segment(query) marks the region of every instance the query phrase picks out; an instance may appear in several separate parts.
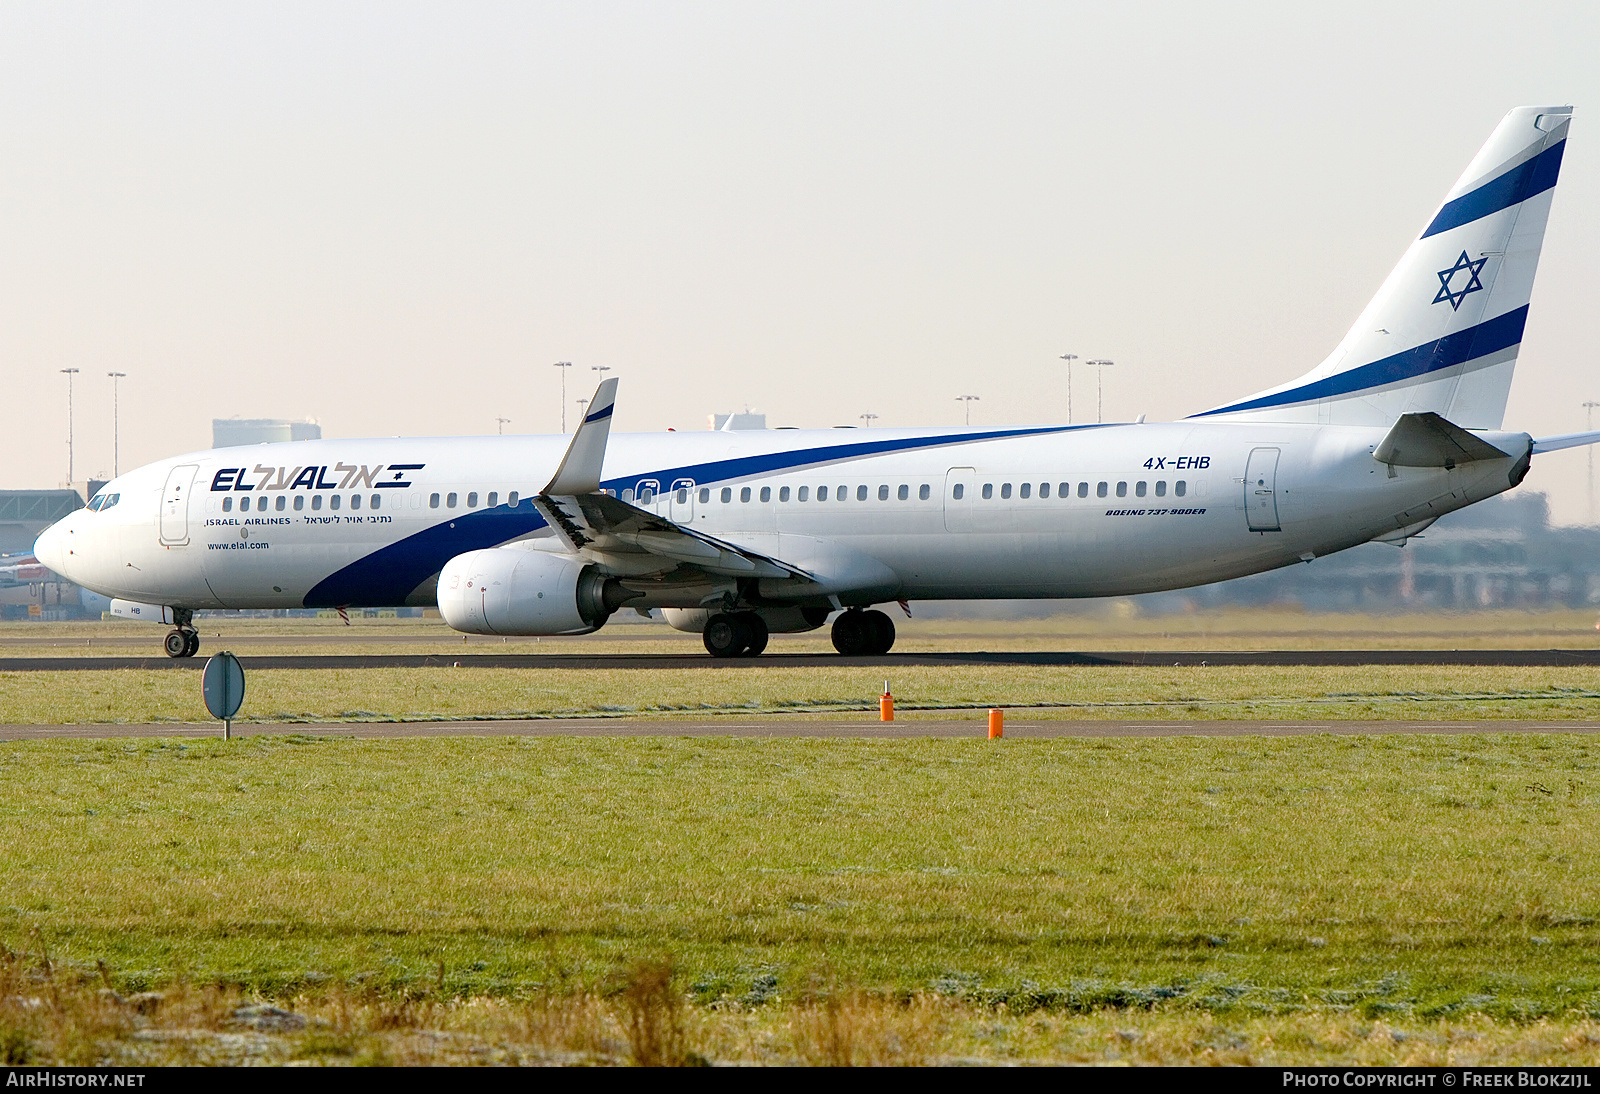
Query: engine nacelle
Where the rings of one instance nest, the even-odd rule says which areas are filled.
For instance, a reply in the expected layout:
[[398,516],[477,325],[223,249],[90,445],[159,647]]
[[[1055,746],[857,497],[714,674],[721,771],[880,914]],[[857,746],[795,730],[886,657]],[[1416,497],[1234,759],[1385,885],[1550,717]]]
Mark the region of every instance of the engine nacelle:
[[494,548],[463,553],[451,559],[440,572],[437,588],[438,607],[445,621],[455,630],[468,633],[504,635],[573,635],[590,633],[602,626],[613,611],[633,595],[580,559],[546,552],[508,548]]

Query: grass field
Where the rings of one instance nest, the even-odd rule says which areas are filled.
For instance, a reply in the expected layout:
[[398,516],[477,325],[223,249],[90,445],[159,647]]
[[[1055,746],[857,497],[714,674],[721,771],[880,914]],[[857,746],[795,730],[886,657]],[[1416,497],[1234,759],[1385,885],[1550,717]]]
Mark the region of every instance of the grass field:
[[[743,667],[609,670],[453,668],[248,671],[246,700],[239,720],[262,723],[509,718],[783,714],[875,711],[885,675],[890,675],[900,719],[949,716],[940,712],[996,706],[1028,709],[1028,717],[1115,719],[1391,719],[1600,718],[1600,680],[1593,669],[1441,667],[1200,667],[910,666],[888,670],[831,664],[812,667],[764,666],[755,662]],[[0,672],[0,724],[206,722],[198,673],[164,670]]]
[[[197,984],[216,999],[263,996],[327,1018],[346,1040],[330,1060],[409,1052],[395,1037],[468,1022],[492,1043],[628,1058],[629,999],[643,962],[670,962],[683,1050],[718,1059],[813,1059],[844,1020],[863,1045],[902,1045],[900,1060],[960,1058],[1334,1060],[1600,1058],[1600,845],[1600,743],[1580,736],[979,741],[498,739],[23,742],[0,745],[0,932],[14,977],[68,974],[119,992]],[[113,1016],[76,1040],[0,1003],[12,1039],[36,1052],[122,1052],[137,1024]],[[434,1008],[404,1021],[371,1017],[400,1005]],[[570,1034],[530,1034],[536,1011]]]

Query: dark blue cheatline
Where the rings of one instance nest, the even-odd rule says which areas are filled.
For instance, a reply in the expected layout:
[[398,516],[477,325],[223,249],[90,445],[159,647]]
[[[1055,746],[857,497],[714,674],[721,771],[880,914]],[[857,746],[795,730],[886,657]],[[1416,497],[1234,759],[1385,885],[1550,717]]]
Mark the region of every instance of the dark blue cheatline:
[[[546,524],[526,498],[517,507],[504,506],[462,514],[374,551],[321,580],[304,598],[304,607],[381,606],[401,604],[416,587],[439,571],[449,559],[467,551],[493,547],[542,528]],[[602,487],[618,492],[642,480],[689,481],[699,485],[726,480],[781,473],[871,455],[943,447],[990,440],[1100,428],[1096,425],[1041,427],[871,441],[817,447],[722,460],[657,471],[637,473],[604,482]]]
[[1351,394],[1415,378],[1478,359],[1520,344],[1528,312],[1527,305],[1488,321],[1392,356],[1295,388],[1197,414],[1193,418],[1250,410],[1284,406]]

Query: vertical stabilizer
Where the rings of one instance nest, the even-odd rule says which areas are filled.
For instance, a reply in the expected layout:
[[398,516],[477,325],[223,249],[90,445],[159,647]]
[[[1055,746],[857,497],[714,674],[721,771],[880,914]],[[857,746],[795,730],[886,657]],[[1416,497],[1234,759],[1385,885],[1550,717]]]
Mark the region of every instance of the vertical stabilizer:
[[1465,428],[1497,429],[1501,426],[1570,121],[1570,106],[1520,107],[1507,114],[1334,352],[1318,367],[1295,381],[1197,415],[1264,421],[1387,426],[1406,413],[1434,413]]

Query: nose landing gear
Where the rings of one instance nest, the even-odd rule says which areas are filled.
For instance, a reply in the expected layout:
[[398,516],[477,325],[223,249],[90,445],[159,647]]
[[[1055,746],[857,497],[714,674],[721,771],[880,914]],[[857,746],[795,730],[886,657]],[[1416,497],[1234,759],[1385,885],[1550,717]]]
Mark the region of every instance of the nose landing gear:
[[169,657],[176,658],[192,657],[197,653],[200,645],[198,633],[192,623],[192,612],[185,610],[174,610],[176,625],[175,629],[167,634],[164,640],[164,650]]

